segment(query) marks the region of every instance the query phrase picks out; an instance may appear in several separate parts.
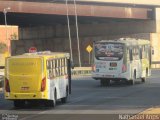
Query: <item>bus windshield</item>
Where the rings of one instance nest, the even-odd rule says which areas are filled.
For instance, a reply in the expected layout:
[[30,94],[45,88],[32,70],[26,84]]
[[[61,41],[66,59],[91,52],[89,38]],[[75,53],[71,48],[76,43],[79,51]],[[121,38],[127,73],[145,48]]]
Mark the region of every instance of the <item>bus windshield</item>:
[[100,43],[96,43],[98,44],[95,44],[95,56],[97,60],[103,60],[107,61],[114,60],[121,60],[123,56],[124,50],[124,44],[120,43],[102,43],[104,44]]

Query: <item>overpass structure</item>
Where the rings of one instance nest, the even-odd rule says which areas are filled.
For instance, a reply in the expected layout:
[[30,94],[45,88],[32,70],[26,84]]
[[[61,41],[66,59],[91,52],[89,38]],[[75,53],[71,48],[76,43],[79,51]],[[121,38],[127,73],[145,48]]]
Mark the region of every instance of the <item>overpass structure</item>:
[[[63,51],[70,52],[69,38],[68,29],[68,19],[71,36],[72,43],[73,57],[74,62],[78,65],[77,32],[79,36],[79,42],[81,54],[82,65],[84,66],[88,65],[88,54],[85,48],[90,44],[92,47],[92,42],[96,40],[107,39],[112,39],[122,37],[127,37],[142,38],[150,40],[155,53],[152,57],[154,61],[159,61],[160,59],[159,55],[160,51],[158,44],[160,44],[159,37],[160,39],[160,26],[159,28],[160,20],[160,8],[160,1],[158,0],[146,1],[148,0],[83,0],[76,0],[76,5],[74,0],[68,0],[66,5],[66,0],[14,0],[10,1],[6,0],[0,2],[0,24],[4,26],[4,16],[3,12],[4,8],[10,7],[12,9],[7,12],[7,21],[8,25],[15,25],[19,26],[19,41],[12,41],[12,54],[20,54],[28,51],[31,46],[35,46],[40,50]],[[78,26],[76,26],[76,15],[77,19]],[[68,13],[69,19],[66,18]]]

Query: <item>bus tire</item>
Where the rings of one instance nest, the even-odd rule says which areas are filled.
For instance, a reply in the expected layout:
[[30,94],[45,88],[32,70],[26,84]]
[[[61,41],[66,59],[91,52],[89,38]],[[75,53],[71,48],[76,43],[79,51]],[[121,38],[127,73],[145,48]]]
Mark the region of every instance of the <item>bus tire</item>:
[[146,77],[142,77],[144,78],[141,78],[141,82],[144,83],[146,81]]
[[55,88],[54,95],[54,100],[49,100],[45,101],[45,106],[48,107],[55,107],[56,106],[56,102],[57,98],[56,90]]
[[14,107],[18,108],[23,107],[24,107],[25,103],[25,101],[23,100],[14,100]]
[[53,102],[52,103],[52,107],[55,107],[56,106],[57,98],[57,92],[55,88],[54,93],[54,100],[52,100]]
[[100,83],[102,87],[106,86],[106,80],[104,79],[102,79],[101,78]]
[[134,71],[133,78],[130,80],[128,82],[129,85],[134,85],[135,84],[136,76],[136,71]]
[[136,81],[132,80],[127,81],[129,82],[129,85],[134,85],[136,83],[134,82]]
[[144,83],[146,81],[146,77],[148,77],[148,68],[146,68],[146,73],[145,77],[141,78],[141,81]]
[[61,99],[62,104],[63,103],[67,103],[68,95],[68,87],[66,87],[66,96],[62,98]]
[[105,82],[105,86],[109,86],[110,85],[110,81],[112,80],[106,80]]
[[100,82],[101,86],[105,86],[105,80],[104,79],[100,79]]
[[147,67],[146,70],[146,77],[150,76],[149,75],[149,73],[147,72],[149,72]]

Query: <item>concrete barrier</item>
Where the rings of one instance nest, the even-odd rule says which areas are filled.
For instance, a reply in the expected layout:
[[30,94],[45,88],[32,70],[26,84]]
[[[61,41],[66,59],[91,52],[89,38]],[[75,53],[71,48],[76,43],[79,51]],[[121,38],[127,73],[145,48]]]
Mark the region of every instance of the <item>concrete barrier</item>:
[[80,75],[90,75],[91,73],[91,67],[74,67],[76,68],[72,69],[72,74],[73,76]]
[[155,68],[160,68],[160,61],[152,61],[151,65],[152,63],[152,66],[150,67]]

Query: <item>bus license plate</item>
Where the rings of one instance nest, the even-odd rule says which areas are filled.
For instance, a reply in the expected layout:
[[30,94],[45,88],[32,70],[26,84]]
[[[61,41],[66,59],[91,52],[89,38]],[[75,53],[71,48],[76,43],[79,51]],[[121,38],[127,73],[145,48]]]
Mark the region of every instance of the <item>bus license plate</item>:
[[110,63],[111,68],[112,67],[116,67],[117,65],[117,63],[113,62],[114,63]]

